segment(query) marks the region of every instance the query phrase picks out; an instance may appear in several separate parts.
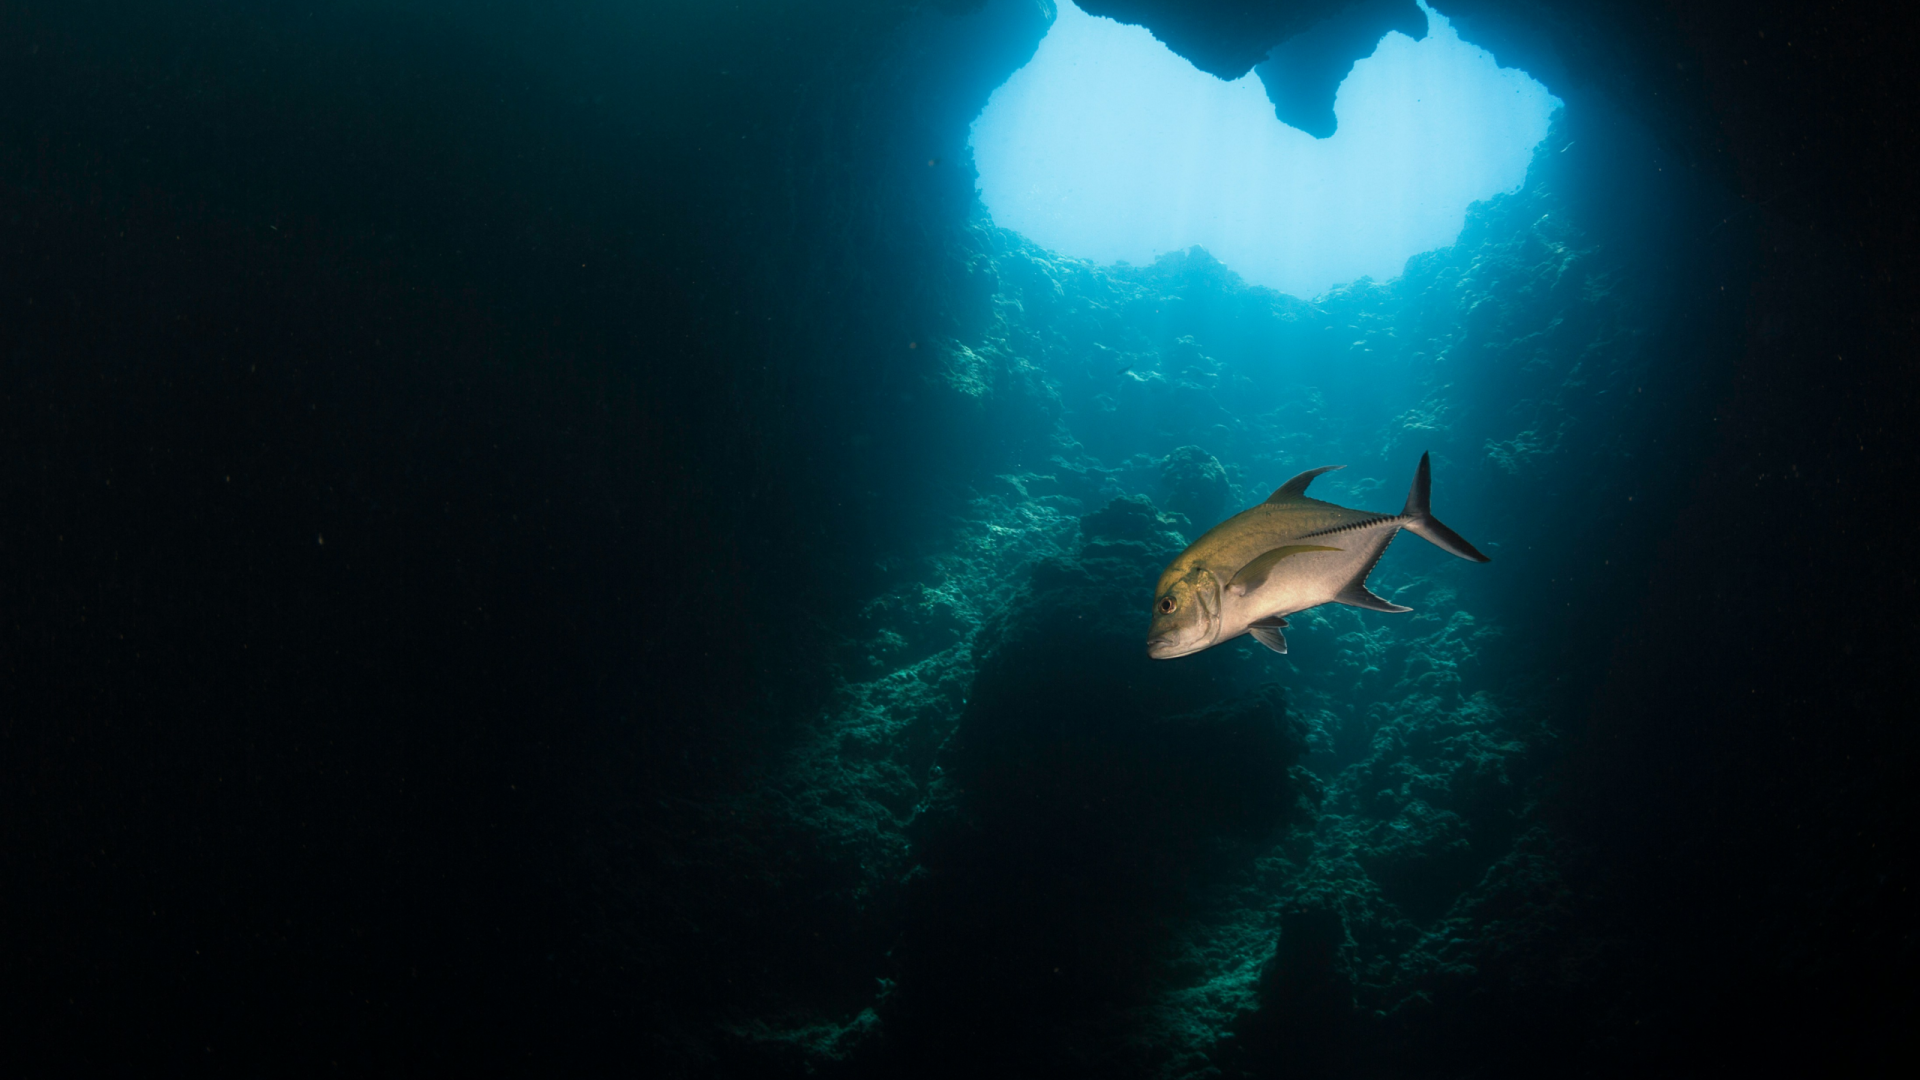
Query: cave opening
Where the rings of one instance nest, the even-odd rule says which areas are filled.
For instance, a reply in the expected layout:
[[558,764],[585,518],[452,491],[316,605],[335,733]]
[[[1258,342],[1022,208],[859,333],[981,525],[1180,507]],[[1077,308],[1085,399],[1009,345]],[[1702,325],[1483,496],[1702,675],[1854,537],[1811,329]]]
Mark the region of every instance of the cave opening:
[[1141,28],[1093,16],[1065,0],[1033,58],[995,91],[969,133],[983,202],[997,223],[1061,254],[1102,263],[1148,264],[1161,255],[1199,245],[1247,281],[1301,297],[1317,297],[1339,282],[1397,277],[1409,256],[1453,244],[1471,203],[1518,188],[1561,100],[1538,81],[1461,39],[1444,15],[1421,3],[1425,26],[1385,32],[1341,81],[1333,106],[1336,130],[1311,133],[1281,121],[1276,100],[1304,58],[1278,55],[1231,82],[1199,70]]

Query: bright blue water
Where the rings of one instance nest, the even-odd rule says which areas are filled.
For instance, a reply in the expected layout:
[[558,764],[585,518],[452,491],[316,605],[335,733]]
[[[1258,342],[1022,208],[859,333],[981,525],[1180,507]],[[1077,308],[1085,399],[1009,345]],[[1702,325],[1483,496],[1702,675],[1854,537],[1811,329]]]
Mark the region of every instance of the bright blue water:
[[1518,188],[1559,100],[1524,72],[1497,67],[1490,53],[1461,41],[1444,17],[1428,7],[1429,33],[1422,42],[1389,32],[1372,57],[1358,61],[1336,97],[1337,134],[1322,141],[1280,123],[1256,74],[1228,83],[1198,70],[1141,29],[1094,17],[1062,0],[1057,19],[1032,60],[996,91],[971,130],[981,196],[996,222],[1056,252],[1102,263],[1148,263],[1161,254],[1200,245],[1249,282],[1307,298],[1366,275],[1382,281],[1399,275],[1408,257],[1454,243],[1470,203]]

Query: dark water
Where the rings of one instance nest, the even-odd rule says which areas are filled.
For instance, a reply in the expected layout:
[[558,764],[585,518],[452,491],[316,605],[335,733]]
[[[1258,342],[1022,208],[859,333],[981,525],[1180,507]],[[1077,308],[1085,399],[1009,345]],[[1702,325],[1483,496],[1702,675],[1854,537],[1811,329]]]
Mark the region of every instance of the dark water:
[[[1904,1057],[1914,1021],[1911,485],[1914,481],[1909,86],[1885,20],[1684,4],[1652,11],[1470,2],[1444,14],[1567,102],[1520,191],[1476,205],[1456,245],[1309,302],[1249,287],[1199,249],[1136,268],[1077,263],[995,227],[975,201],[966,125],[1046,29],[1036,5],[250,4],[0,6],[0,761],[0,943],[9,1072],[501,1069],[685,1076],[1422,1076],[1712,1074],[1765,1062],[1869,1074]],[[1408,615],[1323,607],[1294,617],[1285,658],[1243,640],[1173,663],[1143,656],[1152,580],[1186,541],[1303,469],[1341,463],[1316,496],[1393,513],[1423,451],[1433,454],[1435,511],[1494,559],[1475,566],[1403,537],[1372,578]],[[1219,75],[1286,35],[1290,8],[1110,4]]]

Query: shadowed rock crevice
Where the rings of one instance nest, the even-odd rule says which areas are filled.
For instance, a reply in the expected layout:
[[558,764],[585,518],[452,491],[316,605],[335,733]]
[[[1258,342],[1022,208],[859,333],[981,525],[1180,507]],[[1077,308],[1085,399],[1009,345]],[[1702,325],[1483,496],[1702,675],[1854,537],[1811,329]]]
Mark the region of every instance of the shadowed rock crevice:
[[[1288,827],[1310,819],[1313,786],[1292,774],[1305,749],[1304,730],[1275,684],[1233,694],[1221,660],[1166,665],[1145,658],[1139,602],[1178,540],[1143,500],[1122,502],[1087,519],[1086,541],[1076,556],[1042,559],[976,640],[978,674],[958,727],[939,757],[941,773],[913,833],[922,866],[908,896],[912,914],[895,954],[898,984],[883,1009],[889,1058],[922,1074],[967,1075],[1017,1061],[1021,1075],[1100,1069],[1118,1077],[1152,1073],[1134,1054],[1127,1013],[1148,1003],[1170,982],[1174,920]],[[968,1031],[994,1030],[992,1045],[970,1045]]]

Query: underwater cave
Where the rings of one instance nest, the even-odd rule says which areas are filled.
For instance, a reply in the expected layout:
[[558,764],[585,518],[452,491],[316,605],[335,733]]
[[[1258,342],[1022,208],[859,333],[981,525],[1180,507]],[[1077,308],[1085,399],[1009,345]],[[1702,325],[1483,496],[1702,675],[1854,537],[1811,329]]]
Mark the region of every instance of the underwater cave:
[[[708,1077],[1458,1077],[1717,1073],[1767,1064],[1870,1073],[1898,1062],[1915,1019],[1910,594],[1907,511],[1886,509],[1914,471],[1912,80],[1890,18],[1703,0],[924,0],[277,5],[211,0],[185,7],[0,5],[0,430],[5,436],[0,726],[8,772],[0,829],[6,1008],[37,1035],[9,1051],[22,1071],[331,1067]],[[1485,564],[1408,537],[1359,570],[1355,598],[1286,609],[1285,629],[1158,661],[1146,649],[1163,569],[1216,526],[1314,468],[1312,494],[1371,527],[1412,506],[1431,461],[1432,509]]]

